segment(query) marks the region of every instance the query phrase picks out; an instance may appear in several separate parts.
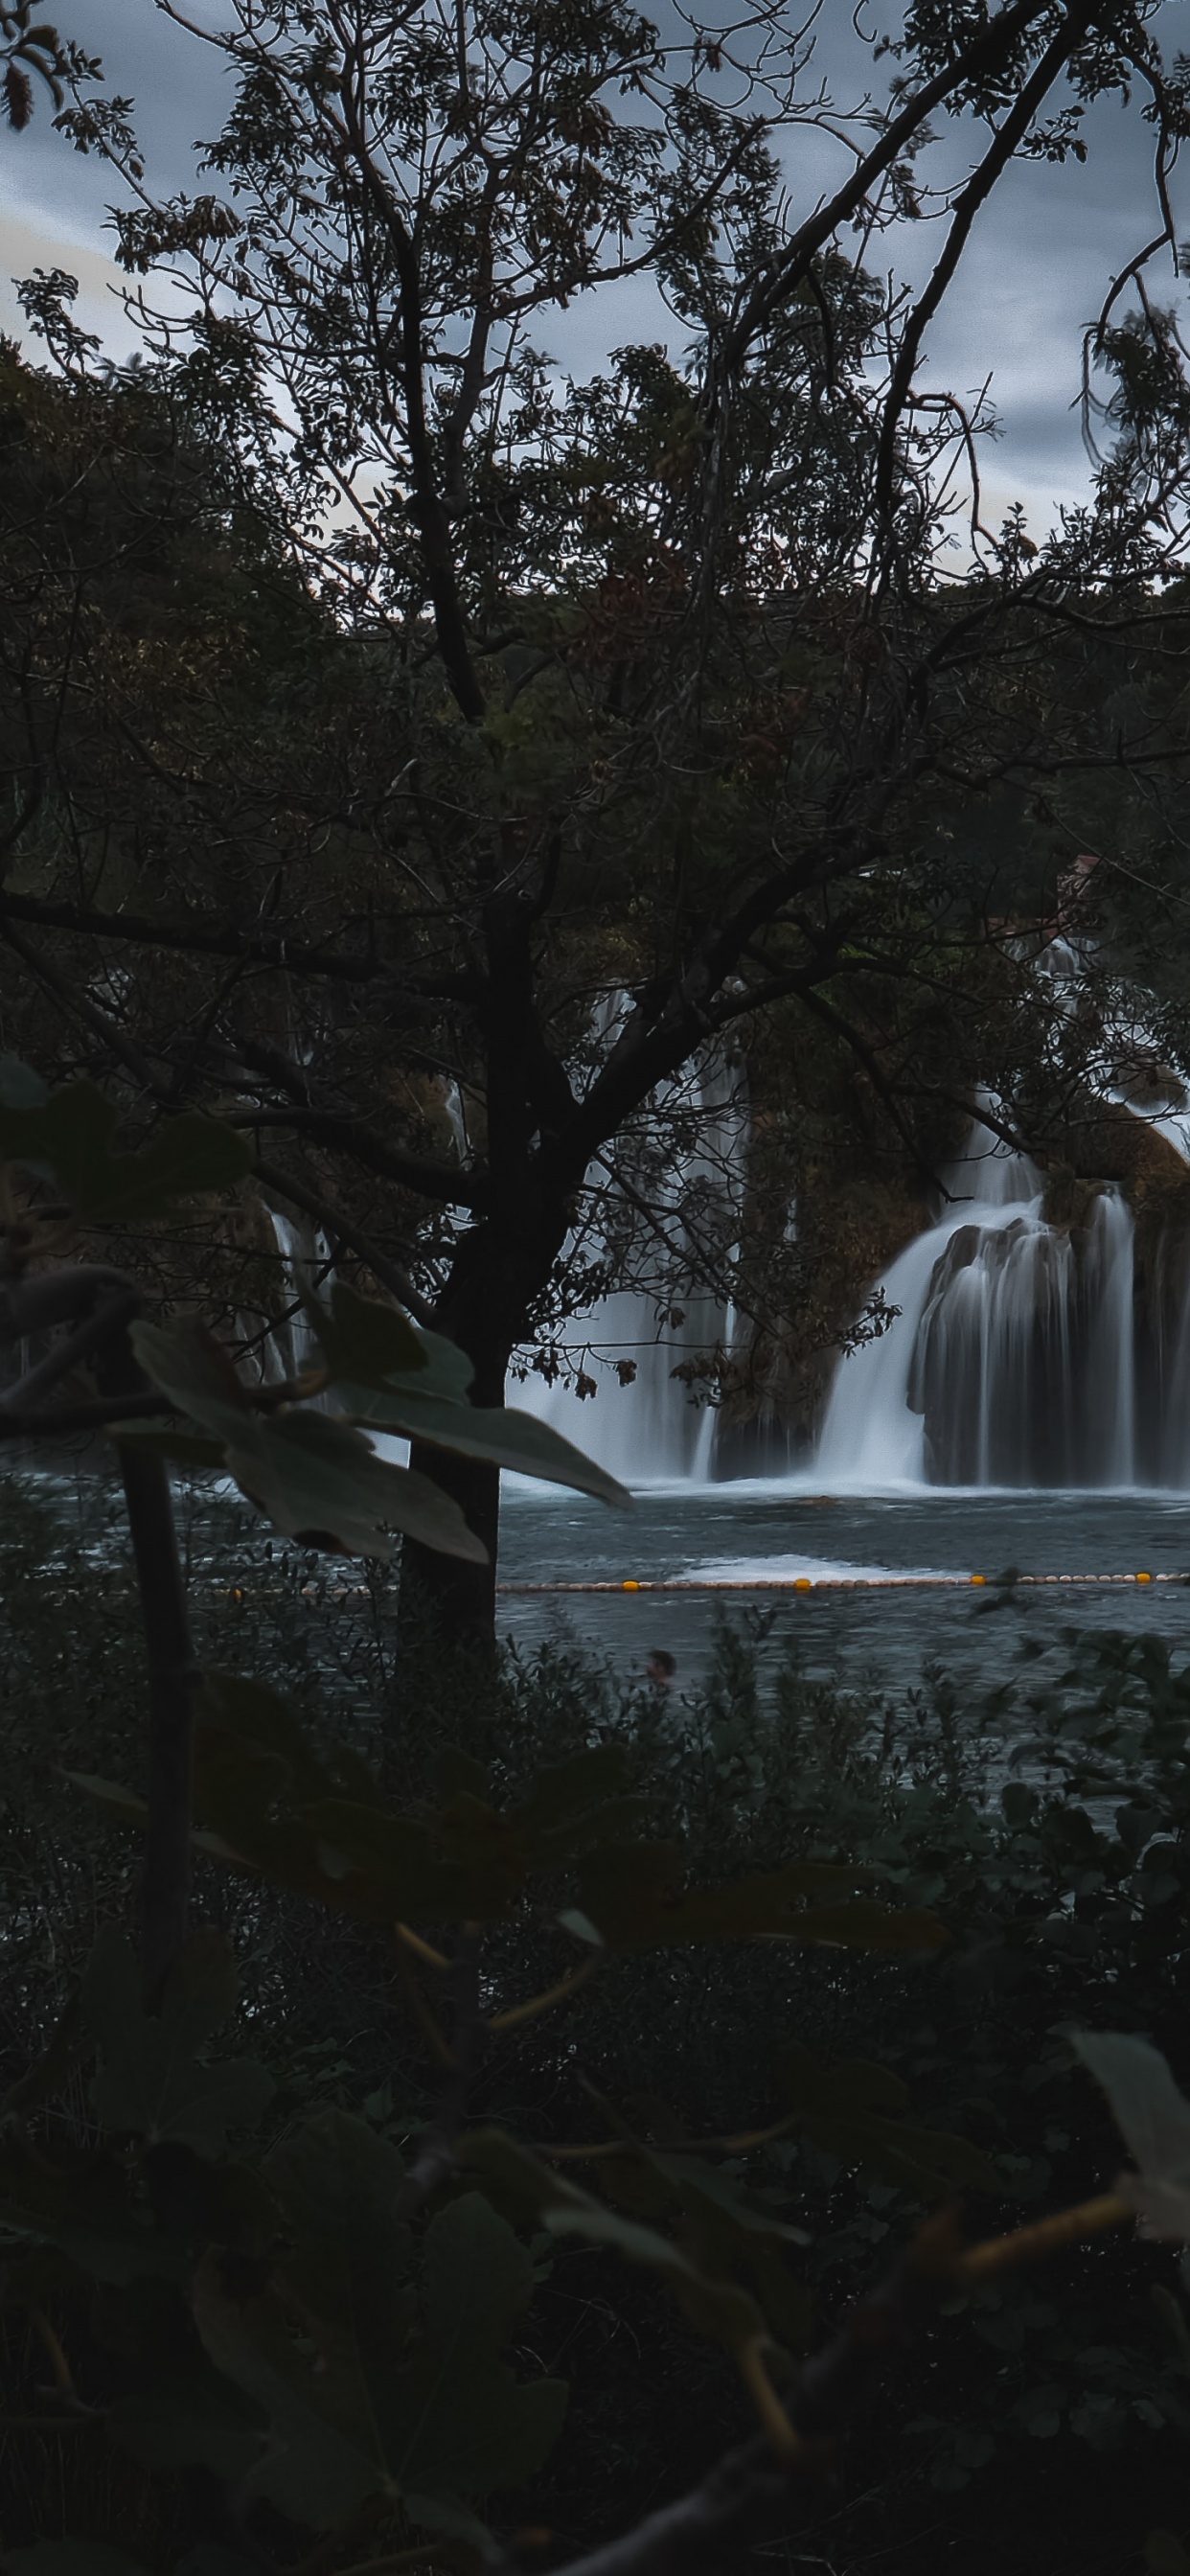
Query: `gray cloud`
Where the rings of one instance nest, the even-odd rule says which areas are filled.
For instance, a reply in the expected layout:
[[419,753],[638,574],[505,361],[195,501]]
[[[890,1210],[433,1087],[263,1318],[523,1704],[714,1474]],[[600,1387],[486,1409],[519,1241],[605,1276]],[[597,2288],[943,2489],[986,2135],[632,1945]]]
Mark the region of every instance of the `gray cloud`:
[[[1136,112],[1110,104],[1096,110],[1087,127],[1092,151],[1087,166],[1018,165],[1002,183],[971,244],[948,302],[929,335],[925,374],[930,385],[970,392],[989,374],[1004,433],[984,458],[990,504],[1022,497],[1035,521],[1046,521],[1055,503],[1085,495],[1089,473],[1076,410],[1081,339],[1115,271],[1152,229],[1151,137]],[[58,0],[56,15],[85,47],[103,56],[109,89],[133,95],[150,185],[164,192],[193,182],[195,138],[216,132],[230,93],[219,57],[169,23],[148,0]],[[106,163],[74,154],[53,131],[42,102],[27,134],[0,142],[0,272],[61,263],[80,275],[82,320],[122,351],[130,336],[109,290],[117,276],[107,255],[106,208],[118,185]],[[643,281],[579,302],[544,329],[551,356],[578,374],[599,365],[610,347],[633,337],[678,341],[656,292]],[[817,62],[851,101],[878,77],[852,29],[850,0],[827,0],[820,20]],[[807,207],[845,166],[838,147],[810,135],[789,138],[783,153],[796,206]],[[941,245],[938,225],[905,226],[883,249],[912,283],[921,283]],[[951,173],[967,166],[979,137],[956,125],[941,137],[946,166]],[[1160,22],[1175,39],[1185,0],[1167,0]],[[1162,301],[1179,295],[1166,262],[1156,285]],[[15,308],[9,290],[0,294],[3,327],[14,328]],[[218,0],[197,0],[207,24],[218,19]],[[1179,180],[1180,203],[1190,232],[1190,205]]]
[[[195,139],[217,131],[229,92],[226,73],[216,54],[163,18],[149,0],[47,0],[47,13],[89,53],[102,57],[107,92],[131,97],[147,160],[149,183],[166,191],[187,183],[193,173]],[[19,141],[4,141],[0,196],[27,220],[47,220],[51,229],[78,228],[78,238],[93,241],[101,232],[107,207],[118,187],[115,175],[101,158],[77,154],[54,133],[48,103],[39,95],[33,123]],[[218,12],[201,0],[195,16],[213,22]]]

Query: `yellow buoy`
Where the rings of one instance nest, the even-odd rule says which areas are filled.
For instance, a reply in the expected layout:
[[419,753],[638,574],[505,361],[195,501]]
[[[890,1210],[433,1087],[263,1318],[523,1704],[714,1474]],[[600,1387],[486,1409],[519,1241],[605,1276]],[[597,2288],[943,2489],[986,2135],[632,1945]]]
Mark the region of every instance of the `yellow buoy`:
[[1139,1583],[1148,1583],[1152,1581],[1151,1573],[1143,1571],[1136,1573],[1135,1580]]
[[626,1591],[638,1591],[641,1587],[639,1581],[632,1579],[627,1579],[622,1584],[622,1589]]
[[981,1574],[973,1574],[970,1578],[970,1582],[974,1585],[984,1585],[987,1579]]
[[802,1577],[795,1579],[793,1588],[798,1589],[808,1589],[812,1588],[811,1578]]

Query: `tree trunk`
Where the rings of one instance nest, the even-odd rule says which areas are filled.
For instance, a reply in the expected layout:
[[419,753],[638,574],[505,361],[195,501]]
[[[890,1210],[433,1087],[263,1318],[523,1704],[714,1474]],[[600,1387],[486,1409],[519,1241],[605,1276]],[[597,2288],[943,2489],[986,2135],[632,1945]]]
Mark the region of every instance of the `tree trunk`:
[[410,1464],[458,1503],[468,1523],[489,1550],[486,1564],[455,1558],[406,1537],[402,1545],[401,1614],[404,1632],[411,1636],[427,1625],[433,1641],[473,1651],[490,1652],[495,1644],[496,1586],[499,1514],[499,1470],[489,1464],[416,1441],[411,1444]]
[[[571,1192],[559,1168],[550,1169],[541,1149],[552,1111],[542,1099],[541,1047],[535,1012],[532,946],[534,911],[522,892],[490,893],[482,912],[490,975],[485,1012],[487,1139],[491,1214],[461,1236],[434,1321],[474,1362],[471,1402],[478,1407],[502,1406],[510,1356],[525,1334],[534,1304],[546,1287],[568,1231]],[[499,1507],[499,1470],[415,1442],[411,1462],[457,1501],[488,1552],[488,1563],[479,1566],[406,1542],[402,1560],[412,1599],[447,1641],[471,1649],[494,1650]],[[501,863],[515,873],[515,850],[503,851]],[[558,1069],[567,1108],[574,1103]]]
[[[434,1315],[435,1326],[455,1341],[474,1363],[471,1403],[484,1408],[504,1404],[506,1375],[512,1351],[526,1336],[534,1303],[548,1283],[569,1222],[569,1201],[559,1193],[524,1191],[521,1227],[489,1220],[471,1229],[460,1242],[449,1280]],[[422,1442],[413,1442],[410,1463],[459,1503],[466,1519],[488,1550],[488,1563],[476,1565],[406,1539],[402,1551],[402,1623],[407,1633],[426,1622],[445,1644],[489,1653],[494,1649],[499,1518],[499,1469]]]
[[[454,1499],[488,1551],[488,1562],[475,1564],[406,1538],[402,1548],[402,1624],[407,1635],[428,1628],[434,1641],[470,1651],[491,1652],[495,1644],[496,1577],[499,1525],[499,1470],[487,1463],[414,1440],[409,1464]],[[487,1225],[465,1237],[435,1317],[435,1326],[450,1336],[470,1356],[476,1370],[469,1397],[477,1407],[501,1406],[511,1342],[498,1309],[507,1303],[493,1294],[493,1272],[502,1267]],[[514,1334],[524,1308],[518,1298]]]

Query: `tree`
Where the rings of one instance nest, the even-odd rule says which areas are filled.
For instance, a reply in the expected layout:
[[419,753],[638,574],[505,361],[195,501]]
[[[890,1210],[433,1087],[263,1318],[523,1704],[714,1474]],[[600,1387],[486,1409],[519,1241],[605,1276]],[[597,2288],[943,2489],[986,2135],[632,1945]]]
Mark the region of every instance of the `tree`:
[[59,36],[56,26],[43,20],[34,22],[33,0],[5,0],[0,9],[0,65],[5,117],[12,131],[20,133],[29,125],[34,112],[35,80],[47,91],[58,111],[63,109],[68,84],[81,85],[100,78],[100,64],[83,54],[77,43]]
[[[1144,290],[1144,265],[1173,238],[1165,173],[1187,117],[1181,72],[1163,64],[1147,0],[1019,0],[990,16],[950,0],[905,9],[887,91],[841,121],[796,26],[760,11],[728,36],[690,21],[673,44],[618,0],[541,7],[235,6],[213,44],[237,80],[234,108],[208,155],[211,193],[154,203],[122,102],[76,102],[63,121],[80,147],[106,151],[134,193],[117,231],[152,355],[135,383],[91,385],[90,403],[138,399],[187,424],[213,478],[207,517],[303,593],[306,685],[281,684],[272,763],[264,663],[246,704],[189,673],[136,742],[127,703],[83,759],[76,732],[78,553],[53,559],[66,660],[14,636],[9,659],[25,741],[14,762],[43,840],[0,910],[33,995],[152,1106],[227,1097],[263,1143],[269,1183],[316,1216],[469,1354],[477,1403],[499,1403],[512,1353],[593,1277],[558,1265],[586,1190],[646,1223],[649,1104],[705,1051],[762,1025],[789,1032],[784,1057],[829,1049],[919,1178],[985,1081],[1015,1136],[1080,1097],[1104,1017],[1052,1014],[1030,960],[1069,909],[1081,783],[1109,774],[1144,814],[1181,756],[1176,684],[1156,711],[1135,699],[1139,666],[1181,661],[1185,398],[1176,328]],[[979,216],[1015,156],[1081,156],[1090,105],[1139,88],[1156,135],[1160,238],[1123,267],[1089,343],[1115,408],[1093,502],[1036,550],[1015,517],[994,537],[981,524],[977,456],[987,411],[922,388],[923,344]],[[655,346],[622,348],[587,382],[560,381],[541,342],[560,312],[630,279],[647,280],[687,343],[680,363]],[[490,1465],[429,1460],[488,1547],[488,1567],[419,1565],[456,1627],[491,1634],[498,1484]],[[780,153],[803,130],[845,131],[854,160],[831,198],[799,213]],[[887,228],[934,208],[942,246],[916,299],[873,274]],[[979,139],[970,174],[930,195],[931,118]],[[41,281],[34,317],[78,372],[59,281]],[[630,1004],[600,1047],[591,1002],[619,985]],[[1141,315],[1115,318],[1134,283]]]

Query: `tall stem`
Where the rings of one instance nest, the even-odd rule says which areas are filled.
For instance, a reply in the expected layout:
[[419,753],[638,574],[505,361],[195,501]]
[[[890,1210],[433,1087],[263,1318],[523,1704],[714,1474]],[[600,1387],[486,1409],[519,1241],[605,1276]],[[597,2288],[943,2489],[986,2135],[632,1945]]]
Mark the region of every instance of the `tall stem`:
[[186,1936],[191,1879],[192,1782],[196,1672],[184,1580],[178,1549],[168,1471],[161,1460],[119,1444],[120,1465],[140,1594],[149,1677],[148,1815],[141,1894],[141,1965],[144,2003],[150,2012],[159,2008],[166,1978]]

